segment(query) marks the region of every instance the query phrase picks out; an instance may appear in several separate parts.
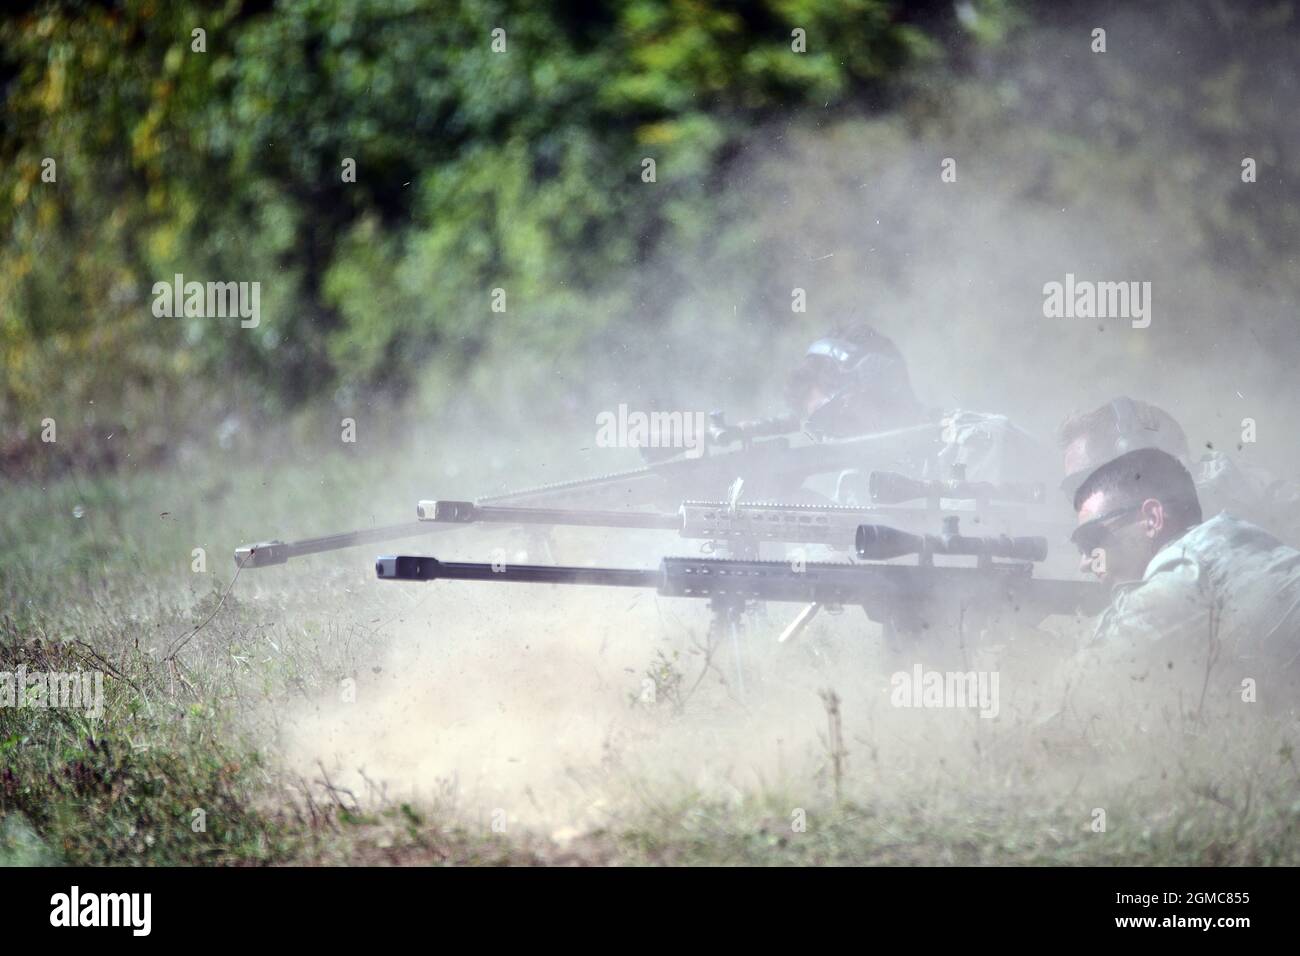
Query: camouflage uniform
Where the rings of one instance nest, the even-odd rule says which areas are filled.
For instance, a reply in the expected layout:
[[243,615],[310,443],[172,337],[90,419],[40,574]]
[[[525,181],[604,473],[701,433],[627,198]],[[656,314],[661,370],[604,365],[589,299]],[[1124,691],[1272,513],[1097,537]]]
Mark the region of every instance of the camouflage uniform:
[[1259,700],[1289,705],[1300,671],[1300,553],[1254,525],[1224,512],[1194,527],[1160,550],[1148,563],[1142,580],[1117,585],[1110,607],[1099,617],[1092,642],[1082,654],[1080,664],[1099,667],[1113,680],[1122,675],[1126,682],[1160,684],[1229,704],[1241,700],[1245,679],[1254,681]]
[[1300,542],[1300,483],[1291,480],[1279,479],[1263,468],[1244,464],[1220,452],[1211,452],[1189,466],[1204,511],[1208,514],[1226,511],[1272,530],[1280,538],[1288,542]]

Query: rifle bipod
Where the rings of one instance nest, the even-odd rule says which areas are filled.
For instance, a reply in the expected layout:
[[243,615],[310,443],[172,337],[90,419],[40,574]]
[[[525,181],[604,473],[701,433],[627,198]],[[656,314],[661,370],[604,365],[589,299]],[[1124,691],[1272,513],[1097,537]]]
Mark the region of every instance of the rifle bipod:
[[725,644],[729,647],[735,678],[735,694],[743,704],[747,697],[745,673],[748,656],[742,646],[746,632],[745,615],[755,611],[757,607],[715,595],[710,601],[711,618],[708,635],[708,655],[712,655],[718,647]]

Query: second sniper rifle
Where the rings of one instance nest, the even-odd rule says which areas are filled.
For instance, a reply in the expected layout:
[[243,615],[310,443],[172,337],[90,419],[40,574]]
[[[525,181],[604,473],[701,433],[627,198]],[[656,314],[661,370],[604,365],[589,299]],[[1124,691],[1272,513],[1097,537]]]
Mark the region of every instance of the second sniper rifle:
[[[451,500],[421,500],[416,508],[419,520],[444,524],[478,524],[568,526],[677,531],[682,538],[710,541],[724,548],[732,557],[759,557],[759,546],[765,542],[823,545],[840,550],[851,550],[858,527],[885,519],[932,526],[931,513],[920,508],[884,507],[863,508],[837,505],[795,505],[761,502],[683,502],[676,513],[558,509],[485,504]],[[938,507],[936,491],[942,488],[944,498],[984,502],[1003,494],[1009,500],[1037,501],[1033,491],[985,485],[964,488],[953,482],[924,482],[891,472],[871,472],[872,498],[886,497],[892,505],[924,497]],[[877,495],[877,487],[889,492]]]
[[[684,500],[721,497],[737,479],[744,479],[747,494],[767,501],[789,497],[811,476],[855,468],[897,467],[897,463],[923,459],[934,450],[941,434],[937,426],[921,425],[842,440],[797,444],[782,436],[745,441],[739,449],[694,457],[679,457],[634,470],[547,485],[478,499],[477,505],[501,505],[627,509],[674,506]],[[452,526],[416,521],[287,542],[276,540],[238,547],[234,555],[237,565],[253,568],[284,563],[295,557],[428,534]]]

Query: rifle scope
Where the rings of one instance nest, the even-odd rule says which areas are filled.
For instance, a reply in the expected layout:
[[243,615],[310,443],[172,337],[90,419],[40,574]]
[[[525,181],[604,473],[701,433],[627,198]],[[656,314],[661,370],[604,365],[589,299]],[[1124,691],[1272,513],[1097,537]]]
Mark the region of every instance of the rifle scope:
[[1012,537],[1003,535],[994,537],[971,537],[958,534],[954,523],[945,522],[945,532],[941,535],[916,535],[883,525],[864,524],[858,527],[855,540],[858,557],[869,560],[884,560],[914,554],[926,559],[936,554],[1008,559],[1035,562],[1045,560],[1047,553],[1047,540],[1043,537]]

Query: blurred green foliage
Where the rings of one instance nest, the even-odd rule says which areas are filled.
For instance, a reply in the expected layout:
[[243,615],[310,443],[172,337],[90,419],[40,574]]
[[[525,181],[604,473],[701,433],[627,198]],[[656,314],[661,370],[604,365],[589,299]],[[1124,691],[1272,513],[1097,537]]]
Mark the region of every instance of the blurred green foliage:
[[[978,146],[1041,157],[1041,167],[1019,194],[1047,205],[1078,195],[1099,161],[1152,217],[1173,218],[1216,261],[1291,291],[1300,237],[1300,174],[1295,123],[1295,2],[1206,8],[1163,0],[1142,5],[1141,15],[1165,40],[1125,29],[1126,5],[862,0],[622,0],[610,4],[380,0],[121,2],[40,3],[0,16],[0,71],[6,123],[0,137],[0,223],[7,237],[0,259],[0,416],[13,440],[32,440],[41,417],[112,403],[112,422],[129,430],[234,404],[267,415],[327,397],[403,393],[425,368],[450,389],[503,349],[572,384],[596,354],[653,349],[653,335],[711,313],[723,336],[765,335],[790,288],[764,279],[721,289],[714,280],[729,263],[763,263],[774,237],[734,194],[750,145],[780,152],[782,143],[892,112],[918,131],[959,129]],[[253,330],[229,320],[153,317],[151,285],[179,273],[188,279],[261,282],[263,323]],[[1082,40],[1074,62],[1021,68],[1048,30],[1087,32],[1095,21],[1110,24],[1112,55],[1089,59]],[[1235,166],[1244,144],[1259,159],[1262,189],[1244,193],[1222,166]],[[1196,85],[1168,78],[1194,58]],[[505,289],[507,312],[492,312],[492,289]],[[46,157],[57,162],[57,182],[41,181]],[[792,51],[794,30],[806,30],[806,53]],[[644,159],[656,161],[656,182],[642,181]],[[356,160],[356,182],[344,182],[344,160]],[[206,51],[194,51],[194,30],[206,30]],[[1065,69],[1075,86],[1053,83]],[[1142,36],[1140,56],[1124,46]]]
[[[542,340],[554,355],[638,300],[620,272],[663,243],[702,227],[729,151],[762,115],[801,104],[846,103],[933,48],[925,33],[877,0],[737,4],[652,0],[608,4],[301,0],[282,4],[128,1],[118,4],[42,4],[0,22],[7,127],[0,148],[8,179],[0,193],[0,219],[9,234],[0,281],[5,373],[0,405],[7,417],[59,405],[50,388],[73,402],[123,386],[169,395],[189,377],[218,375],[290,405],[340,382],[401,388],[419,363],[438,350],[455,366],[500,336]],[[259,280],[267,322],[251,330],[201,319],[154,319],[150,286],[179,272],[189,279]],[[490,323],[490,289],[506,288],[510,318]],[[640,179],[642,157],[655,158],[660,171],[651,202]],[[808,53],[790,50],[795,26],[808,30]],[[45,157],[56,161],[57,182],[40,180]],[[343,161],[356,162],[356,182],[344,182]],[[205,31],[206,51],[192,49],[199,28]],[[497,28],[504,30],[504,51],[493,49]]]

